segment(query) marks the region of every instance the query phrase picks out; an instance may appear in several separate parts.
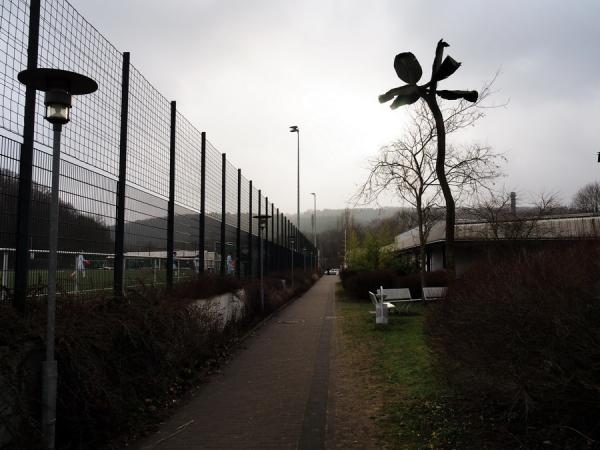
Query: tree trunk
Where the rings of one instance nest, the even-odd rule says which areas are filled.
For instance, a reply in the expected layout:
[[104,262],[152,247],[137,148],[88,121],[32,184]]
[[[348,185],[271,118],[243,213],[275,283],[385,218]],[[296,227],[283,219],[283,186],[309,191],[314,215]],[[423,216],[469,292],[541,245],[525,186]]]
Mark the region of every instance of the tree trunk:
[[435,92],[423,96],[429,107],[435,119],[437,135],[437,147],[436,174],[442,190],[445,201],[446,209],[445,240],[446,258],[446,268],[448,279],[452,281],[455,277],[454,233],[455,227],[455,203],[445,173],[445,129],[443,117],[435,96]]
[[417,214],[419,234],[419,241],[420,245],[419,248],[420,270],[421,297],[421,299],[425,304],[424,299],[423,288],[425,287],[425,283],[426,255],[425,251],[426,239],[424,230],[424,226],[423,213],[422,208],[421,199],[417,198],[416,207],[417,205]]

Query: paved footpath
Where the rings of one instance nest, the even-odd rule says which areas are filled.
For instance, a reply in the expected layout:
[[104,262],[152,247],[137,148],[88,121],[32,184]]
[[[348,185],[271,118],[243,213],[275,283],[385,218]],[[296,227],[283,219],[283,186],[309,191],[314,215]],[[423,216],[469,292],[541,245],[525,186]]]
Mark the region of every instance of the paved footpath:
[[220,375],[212,378],[190,402],[177,411],[173,417],[161,426],[160,431],[142,443],[140,449],[281,449],[317,450],[333,447],[333,395],[328,394],[333,386],[330,380],[333,352],[334,300],[335,283],[339,277],[325,276],[306,293],[277,314],[253,336],[245,341],[245,349],[238,352]]

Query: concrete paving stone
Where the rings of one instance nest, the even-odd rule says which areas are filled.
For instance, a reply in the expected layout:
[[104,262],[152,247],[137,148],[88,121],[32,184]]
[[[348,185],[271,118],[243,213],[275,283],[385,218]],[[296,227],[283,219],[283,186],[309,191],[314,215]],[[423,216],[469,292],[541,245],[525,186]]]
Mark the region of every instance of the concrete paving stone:
[[336,277],[323,277],[306,293],[276,315],[244,343],[244,347],[222,371],[203,386],[189,403],[183,406],[161,426],[158,432],[141,442],[133,448],[170,450],[181,449],[279,449],[325,449],[326,443],[331,446],[332,414],[333,397],[331,392],[330,360],[333,355],[333,304]]

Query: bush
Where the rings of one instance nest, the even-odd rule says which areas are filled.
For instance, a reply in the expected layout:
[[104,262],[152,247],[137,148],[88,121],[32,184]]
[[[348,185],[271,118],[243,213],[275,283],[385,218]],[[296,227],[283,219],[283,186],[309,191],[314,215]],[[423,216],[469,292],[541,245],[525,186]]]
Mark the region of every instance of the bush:
[[590,246],[534,253],[523,253],[495,265],[480,266],[452,285],[446,300],[428,309],[426,325],[431,344],[436,353],[438,366],[454,386],[495,420],[500,420],[510,432],[538,445],[544,440],[555,442],[562,440],[564,446],[570,445],[570,437],[582,439],[580,433],[598,440],[600,432],[597,426],[600,413],[600,304],[598,297],[598,250]]
[[[234,277],[221,277],[207,274],[192,281],[175,285],[171,294],[148,287],[129,291],[126,302],[118,304],[110,298],[79,298],[62,295],[57,305],[56,340],[56,358],[58,362],[57,448],[96,448],[118,436],[125,436],[142,431],[159,420],[167,409],[205,374],[213,370],[228,353],[228,348],[237,339],[237,335],[261,317],[259,282],[251,279],[244,285]],[[39,369],[44,353],[43,345],[46,325],[45,305],[41,302],[32,302],[27,317],[22,317],[8,304],[0,304],[0,385],[16,399],[19,410],[8,419],[0,413],[0,420],[11,426],[14,448],[39,448],[40,439],[37,413],[40,409]],[[245,321],[222,329],[220,318],[214,316],[209,306],[191,305],[193,300],[234,291],[246,287]],[[295,272],[295,289],[283,288],[281,280],[286,274],[265,278],[266,315],[293,297],[308,289],[315,282],[310,273]],[[24,378],[26,368],[32,372]]]
[[[318,280],[318,276],[308,271],[296,271],[294,274],[294,288],[292,291],[291,275],[290,271],[274,272],[268,276],[264,277],[264,287],[265,315],[272,313],[292,298],[300,295],[306,291]],[[250,317],[257,317],[261,315],[260,285],[260,280],[254,279],[244,285],[247,297],[247,307],[251,309]],[[285,282],[285,288],[282,282]]]
[[175,284],[171,295],[175,298],[183,298],[192,299],[207,298],[229,292],[235,292],[244,287],[241,280],[234,276],[222,276],[215,274],[206,273],[196,277],[189,281]]
[[[419,273],[414,273],[398,277],[394,282],[393,288],[409,288],[411,293],[412,298],[421,298],[421,281]],[[448,283],[446,271],[442,270],[430,272],[425,272],[425,287],[438,287],[447,286]]]
[[[364,271],[349,271],[347,270],[340,273],[342,285],[347,293],[357,298],[369,301],[368,292],[374,292],[382,286],[385,288],[410,288],[412,298],[420,298],[421,294],[421,285],[419,273],[409,275],[405,275],[401,272],[390,270]],[[425,282],[426,286],[445,286],[447,282],[445,271],[437,271],[425,273]]]
[[88,443],[106,441],[112,436],[141,428],[146,422],[156,419],[157,412],[165,408],[190,386],[198,370],[208,361],[217,359],[221,346],[226,345],[228,335],[221,333],[219,321],[206,309],[191,307],[185,302],[172,298],[150,295],[129,297],[129,302],[121,305],[104,301],[63,303],[57,313],[57,358],[60,369],[58,392],[58,418],[57,439],[65,445],[79,445],[78,440]]
[[368,294],[369,291],[374,292],[382,285],[387,288],[393,285],[398,276],[394,271],[386,270],[374,270],[370,271],[342,271],[341,277],[342,285],[345,291],[352,296],[370,302]]
[[[199,368],[209,360],[216,359],[222,345],[226,344],[226,335],[221,332],[218,322],[206,309],[188,307],[188,303],[165,297],[154,291],[147,291],[145,295],[131,294],[125,303],[118,304],[107,298],[83,299],[62,297],[57,304],[56,343],[56,359],[59,367],[56,436],[58,448],[79,448],[84,443],[87,448],[94,448],[115,436],[144,428],[146,424],[157,420],[161,411],[188,388]],[[12,319],[11,333],[18,332],[18,340],[2,331],[0,340],[9,343],[11,355],[18,360],[26,360],[31,350],[19,344],[24,340],[37,338],[39,345],[37,352],[43,354],[42,345],[46,321],[44,308],[34,304],[28,317],[22,318],[11,313],[7,304],[0,315],[4,319]],[[20,375],[2,362],[3,382],[17,392],[21,389]],[[30,414],[29,420],[36,422],[39,418],[33,411],[39,411],[39,394],[38,389],[29,387],[35,396],[22,399],[30,406],[21,412]],[[27,426],[13,432],[16,448],[28,448]]]

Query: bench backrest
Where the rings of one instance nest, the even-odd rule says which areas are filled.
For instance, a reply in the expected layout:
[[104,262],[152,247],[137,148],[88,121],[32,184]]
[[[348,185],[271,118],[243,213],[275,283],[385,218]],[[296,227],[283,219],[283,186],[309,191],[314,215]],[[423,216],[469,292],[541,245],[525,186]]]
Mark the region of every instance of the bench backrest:
[[390,289],[383,289],[384,296],[386,294],[385,301],[402,300],[411,299],[411,294],[409,288],[394,288]]
[[436,299],[443,298],[446,296],[447,292],[447,287],[424,287],[423,290],[423,294],[425,299]]
[[369,291],[369,296],[373,304],[376,306],[378,302],[377,303],[377,298],[375,294],[373,292]]

